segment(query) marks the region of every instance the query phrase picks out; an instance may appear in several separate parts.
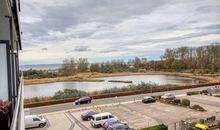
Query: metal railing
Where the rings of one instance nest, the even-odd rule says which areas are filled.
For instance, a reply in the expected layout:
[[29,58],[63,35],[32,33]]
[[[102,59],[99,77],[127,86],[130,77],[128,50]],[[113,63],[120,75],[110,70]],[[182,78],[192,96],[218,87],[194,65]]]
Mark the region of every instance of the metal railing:
[[15,107],[15,109],[13,113],[12,124],[11,122],[10,130],[22,130],[26,129],[24,127],[24,112],[23,97],[23,79],[21,76],[20,80],[21,78],[20,82],[21,81],[19,85],[18,94],[17,101]]

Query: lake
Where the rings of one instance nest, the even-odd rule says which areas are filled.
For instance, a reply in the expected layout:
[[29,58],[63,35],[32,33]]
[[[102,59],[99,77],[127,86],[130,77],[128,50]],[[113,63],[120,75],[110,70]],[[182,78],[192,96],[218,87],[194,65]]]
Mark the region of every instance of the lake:
[[178,76],[166,75],[135,75],[131,76],[122,76],[114,77],[96,78],[99,79],[106,80],[103,82],[79,82],[75,81],[67,82],[58,82],[42,84],[30,85],[26,85],[24,89],[24,97],[26,98],[30,97],[45,96],[53,96],[56,91],[67,89],[76,89],[85,91],[89,92],[101,90],[110,88],[115,87],[123,87],[128,85],[131,83],[118,83],[108,82],[108,80],[112,80],[133,81],[132,85],[133,84],[137,84],[143,82],[149,83],[154,83],[162,85],[169,84],[173,84],[178,85],[182,84],[189,85],[200,84],[198,83],[204,82],[203,81],[191,78],[182,77]]

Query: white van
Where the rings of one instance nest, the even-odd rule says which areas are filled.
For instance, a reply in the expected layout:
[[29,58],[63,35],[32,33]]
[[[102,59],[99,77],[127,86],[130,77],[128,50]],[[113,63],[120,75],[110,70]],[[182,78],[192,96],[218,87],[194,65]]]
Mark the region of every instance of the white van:
[[37,127],[41,127],[41,128],[45,126],[46,124],[46,119],[44,118],[42,118],[36,115],[27,115],[29,116],[25,116],[25,121],[24,119],[25,124],[25,128]]
[[106,113],[101,113],[93,115],[90,122],[91,125],[96,128],[102,127],[102,126],[108,119],[113,118],[117,119],[117,117],[114,117],[111,113],[105,112]]

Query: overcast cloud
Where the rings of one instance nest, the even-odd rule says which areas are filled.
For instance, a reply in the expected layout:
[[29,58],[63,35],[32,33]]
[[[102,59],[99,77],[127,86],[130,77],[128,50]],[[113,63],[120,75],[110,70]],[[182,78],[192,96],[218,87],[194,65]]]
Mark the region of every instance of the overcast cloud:
[[173,48],[183,46],[197,46],[206,45],[215,42],[220,42],[220,0],[135,0],[21,0],[21,17],[20,17],[22,32],[23,51],[21,54],[21,64],[34,64],[57,63],[61,63],[63,59],[73,57],[77,58],[82,57],[87,57],[92,62],[99,62],[114,59],[128,59],[136,56],[143,57],[150,59],[158,59],[163,53],[166,48]]

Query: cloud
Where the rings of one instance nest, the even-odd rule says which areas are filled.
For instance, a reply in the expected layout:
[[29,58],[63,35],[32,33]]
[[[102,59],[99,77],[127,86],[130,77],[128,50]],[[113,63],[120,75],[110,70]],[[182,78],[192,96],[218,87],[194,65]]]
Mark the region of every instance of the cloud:
[[91,49],[87,46],[78,46],[74,48],[74,51],[81,52],[91,51]]
[[43,48],[40,50],[45,51],[49,50],[47,49],[49,48]]
[[[138,56],[143,56],[152,59],[157,59],[163,52],[166,48],[170,48],[182,46],[195,46],[206,45],[213,42],[220,42],[219,33],[220,35],[220,10],[220,0],[206,0],[200,1],[184,0],[142,0],[138,1],[134,0],[122,0],[118,1],[108,0],[76,0],[72,1],[68,0],[21,0],[21,23],[23,48],[30,51],[24,51],[21,56],[21,62],[28,63],[36,62],[40,63],[45,61],[49,63],[53,62],[62,62],[62,59],[70,57],[87,57],[93,61],[97,61],[116,58],[126,58]],[[41,57],[37,56],[38,53],[42,52],[43,48],[47,48],[44,52]]]

